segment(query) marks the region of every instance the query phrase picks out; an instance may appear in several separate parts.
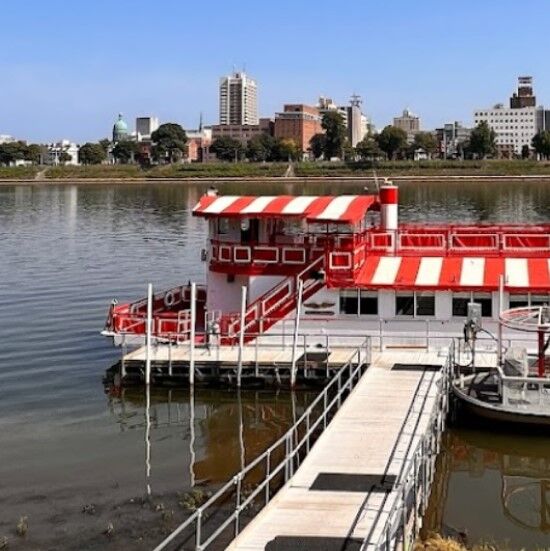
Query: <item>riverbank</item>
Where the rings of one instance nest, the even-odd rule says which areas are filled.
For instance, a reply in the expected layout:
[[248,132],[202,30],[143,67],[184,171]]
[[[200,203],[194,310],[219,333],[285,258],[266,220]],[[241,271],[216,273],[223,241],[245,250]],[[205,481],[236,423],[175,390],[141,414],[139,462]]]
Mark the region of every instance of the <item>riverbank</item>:
[[374,179],[374,171],[378,177],[391,177],[397,180],[423,180],[436,181],[469,180],[528,179],[545,180],[550,178],[550,163],[527,160],[487,160],[483,161],[396,161],[376,163],[358,162],[349,163],[343,162],[312,162],[294,163],[289,178],[288,163],[240,163],[178,164],[143,169],[136,165],[106,165],[39,167],[0,167],[0,183],[61,183],[67,181],[72,183],[163,182],[193,182],[214,180],[221,181],[267,181],[310,182],[331,180],[346,181],[370,181]]

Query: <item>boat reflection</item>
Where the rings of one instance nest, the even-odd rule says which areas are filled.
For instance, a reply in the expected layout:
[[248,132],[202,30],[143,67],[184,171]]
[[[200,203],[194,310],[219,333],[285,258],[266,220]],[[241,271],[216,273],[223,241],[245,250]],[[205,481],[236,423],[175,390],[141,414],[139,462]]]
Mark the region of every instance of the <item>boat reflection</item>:
[[151,495],[151,469],[155,470],[155,449],[167,438],[184,439],[188,451],[180,459],[188,462],[189,486],[218,484],[227,480],[251,461],[284,433],[305,410],[317,392],[266,391],[256,390],[191,389],[143,388],[108,388],[109,409],[122,431],[144,430],[145,480],[146,495]]
[[525,547],[537,546],[547,541],[550,530],[550,450],[547,437],[497,433],[464,429],[451,429],[445,436],[444,450],[438,461],[438,472],[425,525],[426,531],[437,531],[466,540],[469,544],[493,538],[497,541],[506,533],[506,539],[510,544]]

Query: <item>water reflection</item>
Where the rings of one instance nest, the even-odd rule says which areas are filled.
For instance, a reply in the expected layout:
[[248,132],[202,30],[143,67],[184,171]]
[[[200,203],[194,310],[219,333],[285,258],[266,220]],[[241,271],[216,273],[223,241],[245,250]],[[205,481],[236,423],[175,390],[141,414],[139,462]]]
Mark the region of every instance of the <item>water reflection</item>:
[[548,544],[550,531],[550,448],[546,436],[518,434],[490,433],[468,429],[452,429],[446,434],[443,452],[438,462],[438,473],[426,522],[426,529],[440,531],[453,536],[461,535],[471,543],[482,541],[506,542],[513,548],[534,548]]

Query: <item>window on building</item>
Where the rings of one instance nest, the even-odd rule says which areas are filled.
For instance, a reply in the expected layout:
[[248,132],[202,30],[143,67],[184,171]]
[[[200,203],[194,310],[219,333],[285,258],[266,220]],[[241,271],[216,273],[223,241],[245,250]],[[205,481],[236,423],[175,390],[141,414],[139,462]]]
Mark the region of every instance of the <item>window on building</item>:
[[471,300],[471,293],[454,293],[452,300],[452,317],[466,317],[467,315],[468,304]]
[[359,298],[359,315],[378,315],[378,292],[366,291],[361,290]]
[[416,316],[435,316],[435,297],[434,293],[426,292],[422,292],[420,293],[416,293],[415,297],[416,301]]
[[347,314],[358,315],[358,289],[344,289],[340,291],[340,314]]
[[397,293],[395,300],[395,316],[414,316],[415,310],[415,304],[414,293]]
[[474,293],[472,300],[477,303],[481,304],[482,314],[483,317],[492,317],[492,295],[489,293]]
[[489,293],[465,293],[454,293],[452,300],[452,315],[455,317],[466,317],[468,313],[468,303],[473,302],[481,305],[482,315],[484,317],[492,317],[492,295]]
[[528,294],[510,294],[509,299],[509,308],[516,308],[529,306],[529,298]]
[[536,306],[549,305],[550,303],[550,297],[547,295],[539,295],[531,294],[530,297],[530,305],[532,306]]

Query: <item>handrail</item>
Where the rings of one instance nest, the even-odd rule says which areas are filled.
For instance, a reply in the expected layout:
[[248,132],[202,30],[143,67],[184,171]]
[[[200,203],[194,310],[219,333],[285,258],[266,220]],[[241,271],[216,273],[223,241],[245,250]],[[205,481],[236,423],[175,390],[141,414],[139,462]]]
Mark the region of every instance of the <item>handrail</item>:
[[[215,541],[219,535],[233,523],[235,536],[240,532],[240,514],[257,497],[264,492],[266,505],[271,498],[271,481],[283,472],[285,483],[292,476],[296,460],[305,456],[309,452],[315,431],[319,429],[322,423],[325,429],[329,421],[329,416],[333,409],[338,410],[343,401],[344,395],[352,390],[361,377],[364,366],[371,361],[370,339],[367,337],[338,371],[301,416],[280,438],[234,476],[219,489],[201,506],[154,549],[154,551],[162,551],[188,528],[194,525],[195,551],[202,551]],[[235,491],[235,507],[225,520],[204,540],[202,532],[204,519],[209,511],[219,499]],[[261,464],[265,465],[265,477],[243,501],[242,482],[246,475]],[[275,453],[283,445],[285,449],[285,457],[275,467],[272,463]],[[312,422],[312,415],[315,409],[322,405],[322,410]],[[299,429],[305,425],[302,437]],[[331,390],[336,394],[331,397]],[[348,377],[343,380],[344,373]]]

